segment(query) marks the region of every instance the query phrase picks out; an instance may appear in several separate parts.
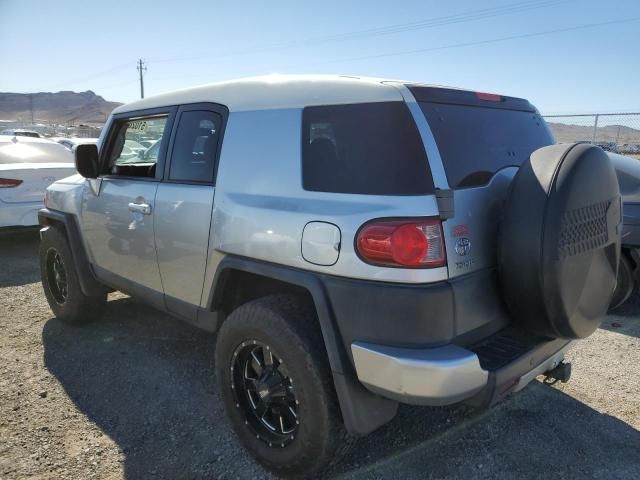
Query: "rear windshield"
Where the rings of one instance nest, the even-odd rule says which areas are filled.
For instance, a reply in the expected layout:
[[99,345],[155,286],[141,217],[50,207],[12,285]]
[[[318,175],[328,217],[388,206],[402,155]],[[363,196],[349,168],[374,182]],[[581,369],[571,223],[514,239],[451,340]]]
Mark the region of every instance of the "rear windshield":
[[374,103],[308,107],[303,110],[303,136],[302,140],[303,186],[305,190],[340,193],[391,195],[413,195],[432,194],[434,190],[432,179],[423,145],[417,128],[404,102]]
[[15,142],[9,141],[0,141],[0,164],[31,163],[47,163],[51,162],[56,163],[60,162],[74,164],[74,157],[70,150],[59,144],[52,142],[27,142],[19,141]]
[[497,171],[510,166],[519,166],[538,148],[554,143],[553,138],[544,121],[536,111],[513,110],[472,105],[419,102],[435,138],[444,166],[450,187],[455,188],[478,186],[488,183]]

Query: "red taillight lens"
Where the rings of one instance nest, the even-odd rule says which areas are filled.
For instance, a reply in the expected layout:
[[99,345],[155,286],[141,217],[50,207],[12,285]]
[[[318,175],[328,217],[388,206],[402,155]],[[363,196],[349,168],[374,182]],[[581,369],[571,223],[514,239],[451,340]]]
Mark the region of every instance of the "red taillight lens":
[[502,102],[502,96],[500,95],[489,93],[480,92],[476,92],[477,97],[482,100],[498,102]]
[[15,179],[0,178],[0,188],[11,188],[16,187],[23,183],[23,180]]
[[381,265],[415,267],[437,267],[446,265],[446,259],[440,219],[427,219],[418,221],[382,221],[369,223],[362,227],[358,234],[356,243],[358,252],[366,262]]

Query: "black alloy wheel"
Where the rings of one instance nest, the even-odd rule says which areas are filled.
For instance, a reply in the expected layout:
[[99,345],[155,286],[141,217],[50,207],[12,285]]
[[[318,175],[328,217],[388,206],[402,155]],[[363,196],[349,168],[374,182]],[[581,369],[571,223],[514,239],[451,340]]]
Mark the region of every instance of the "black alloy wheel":
[[296,397],[293,382],[286,367],[279,356],[267,344],[254,340],[248,340],[241,343],[234,352],[231,366],[232,388],[237,408],[241,409],[245,417],[245,424],[249,426],[256,436],[271,447],[284,447],[295,439],[297,430],[300,424],[299,413],[299,402]]
[[68,285],[66,269],[61,254],[56,249],[52,248],[47,252],[46,267],[46,273],[48,278],[48,282],[51,293],[57,303],[62,305],[67,301],[68,295]]

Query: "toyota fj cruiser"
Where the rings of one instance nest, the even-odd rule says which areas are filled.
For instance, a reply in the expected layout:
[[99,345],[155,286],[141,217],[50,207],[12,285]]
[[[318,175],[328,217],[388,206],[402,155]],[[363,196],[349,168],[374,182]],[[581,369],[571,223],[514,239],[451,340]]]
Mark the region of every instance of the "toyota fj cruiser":
[[[40,256],[44,292],[56,317],[75,325],[96,319],[110,289],[119,290],[216,334],[215,375],[231,424],[246,447],[264,465],[285,475],[321,469],[352,437],[366,434],[394,418],[399,402],[423,405],[445,405],[463,401],[484,407],[521,388],[540,374],[567,381],[570,371],[562,356],[572,340],[587,337],[598,327],[612,298],[620,252],[621,205],[617,177],[607,156],[600,148],[584,144],[556,145],[546,124],[530,102],[518,98],[403,82],[333,76],[273,76],[213,84],[148,98],[115,109],[97,145],[78,145],[75,155],[78,174],[50,185],[40,217],[42,227]],[[131,153],[124,145],[130,141],[158,147]]]

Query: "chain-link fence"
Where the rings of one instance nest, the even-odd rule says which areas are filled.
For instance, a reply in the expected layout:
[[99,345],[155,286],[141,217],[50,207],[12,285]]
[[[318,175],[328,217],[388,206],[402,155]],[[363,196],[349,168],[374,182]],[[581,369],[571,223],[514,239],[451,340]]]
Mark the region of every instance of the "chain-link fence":
[[92,124],[88,125],[82,124],[61,124],[43,121],[42,122],[16,121],[10,121],[0,120],[0,134],[17,129],[21,129],[34,131],[45,137],[67,137],[90,138],[97,138],[100,134],[103,125]]
[[568,142],[587,142],[599,145],[606,150],[640,158],[640,113],[605,113],[603,114],[561,115],[549,115],[544,117],[554,133],[557,142],[561,143]]

